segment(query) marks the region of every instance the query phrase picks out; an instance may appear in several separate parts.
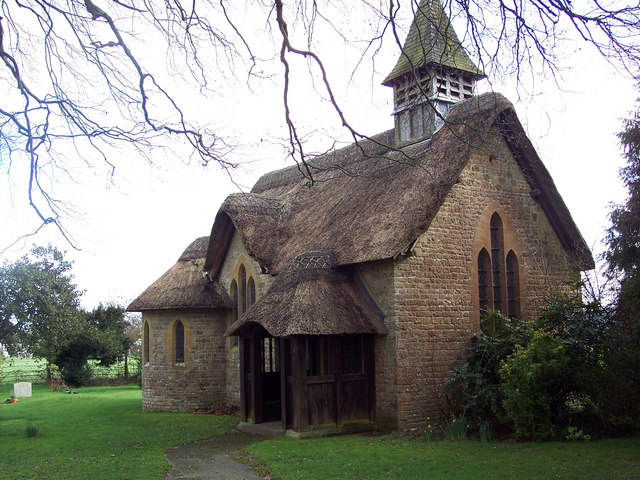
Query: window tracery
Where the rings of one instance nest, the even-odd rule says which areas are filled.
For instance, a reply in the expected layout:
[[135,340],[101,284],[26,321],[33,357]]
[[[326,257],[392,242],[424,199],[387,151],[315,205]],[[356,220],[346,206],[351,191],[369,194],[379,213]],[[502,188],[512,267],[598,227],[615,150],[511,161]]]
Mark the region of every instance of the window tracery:
[[483,321],[489,309],[497,310],[508,317],[520,316],[520,282],[518,257],[516,253],[516,240],[515,232],[506,233],[503,221],[500,215],[494,211],[489,219],[487,214],[484,221],[480,222],[479,231],[476,235],[476,253],[475,262],[477,286],[476,295],[480,318],[483,329],[486,323]]
[[[238,320],[246,311],[250,307],[255,303],[257,298],[255,274],[252,269],[241,256],[237,263],[232,273],[232,277],[229,289],[232,305],[231,313],[228,326]],[[238,338],[234,336],[230,341],[232,346],[238,346]]]

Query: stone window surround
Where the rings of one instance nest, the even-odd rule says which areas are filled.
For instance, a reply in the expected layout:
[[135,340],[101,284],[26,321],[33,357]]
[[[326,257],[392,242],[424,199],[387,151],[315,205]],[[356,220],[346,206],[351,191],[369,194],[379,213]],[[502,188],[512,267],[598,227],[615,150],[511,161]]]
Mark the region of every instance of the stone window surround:
[[[257,282],[257,275],[248,257],[243,252],[238,256],[230,274],[229,295],[233,303],[235,297],[235,304],[231,310],[227,326],[228,327],[243,314],[246,309],[243,309],[243,291],[247,309],[251,306],[257,298],[256,288]],[[230,342],[230,346],[234,347],[238,345],[238,337],[231,337],[227,340]],[[246,282],[242,285],[242,274],[244,269],[244,281]]]
[[[479,332],[481,327],[480,305],[478,279],[478,257],[483,248],[488,252],[491,252],[490,224],[492,216],[497,213],[502,222],[502,235],[501,264],[506,266],[506,257],[512,250],[518,262],[516,266],[519,279],[517,287],[517,303],[516,312],[518,316],[522,315],[520,299],[525,297],[525,270],[522,258],[522,250],[516,230],[507,213],[503,207],[494,201],[489,204],[479,218],[477,224],[473,242],[472,253],[469,264],[471,298],[473,307],[472,312],[472,318]],[[507,307],[506,288],[502,288],[503,306]],[[491,298],[493,294],[491,292],[489,306],[493,305]],[[505,281],[503,281],[503,287],[507,287]],[[505,272],[503,268],[503,277]]]
[[152,337],[150,324],[147,319],[143,319],[143,336],[142,340],[143,344],[142,346],[143,350],[143,367],[147,367],[150,365],[152,348]]
[[[189,346],[191,343],[191,330],[188,323],[181,317],[177,317],[172,320],[169,326],[167,334],[167,344],[169,347],[167,350],[167,356],[170,357],[166,359],[169,364],[178,367],[185,367],[190,363],[191,357],[191,352]],[[184,330],[184,361],[180,362],[176,362],[176,326],[178,322],[182,323]]]
[[185,356],[185,333],[184,324],[181,320],[177,320],[174,324],[174,342],[172,345],[174,351],[174,355],[175,363],[180,364],[184,364]]

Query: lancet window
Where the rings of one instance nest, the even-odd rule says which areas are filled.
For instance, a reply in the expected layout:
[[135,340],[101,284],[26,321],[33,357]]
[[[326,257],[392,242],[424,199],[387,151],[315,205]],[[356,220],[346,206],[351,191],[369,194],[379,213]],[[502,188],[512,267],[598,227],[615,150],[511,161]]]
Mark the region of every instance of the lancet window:
[[[477,297],[483,328],[486,324],[486,316],[489,309],[496,310],[507,316],[512,317],[520,315],[520,292],[519,263],[516,253],[510,245],[505,245],[505,234],[502,220],[499,214],[494,212],[489,222],[489,229],[482,237],[486,239],[477,255]],[[490,326],[491,330],[496,326]]]

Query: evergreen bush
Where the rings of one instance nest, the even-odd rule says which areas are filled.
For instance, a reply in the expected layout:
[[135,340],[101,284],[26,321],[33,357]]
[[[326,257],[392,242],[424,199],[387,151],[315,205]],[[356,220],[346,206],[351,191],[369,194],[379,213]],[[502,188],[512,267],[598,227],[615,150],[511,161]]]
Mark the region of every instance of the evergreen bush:
[[481,332],[473,337],[467,362],[460,367],[453,370],[451,383],[449,387],[449,394],[455,407],[452,414],[458,416],[463,416],[469,420],[473,431],[478,430],[483,423],[490,423],[495,431],[505,430],[505,426],[501,424],[505,414],[502,404],[504,397],[504,389],[498,373],[502,361],[515,351],[516,346],[527,344],[532,334],[532,325],[528,322],[524,322],[516,318],[507,318],[499,312],[493,310],[488,312],[489,316],[494,317],[493,325],[498,325],[493,334]]
[[555,420],[560,417],[563,406],[562,393],[569,362],[562,344],[558,339],[549,333],[537,330],[526,347],[517,346],[516,351],[503,362],[499,372],[504,388],[505,397],[503,405],[508,415],[513,421],[517,439],[542,440],[554,434]]

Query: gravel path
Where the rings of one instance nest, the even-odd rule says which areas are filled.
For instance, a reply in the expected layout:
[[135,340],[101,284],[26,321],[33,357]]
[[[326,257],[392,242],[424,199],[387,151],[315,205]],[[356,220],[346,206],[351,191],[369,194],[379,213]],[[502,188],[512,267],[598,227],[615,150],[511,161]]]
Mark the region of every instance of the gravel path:
[[235,432],[230,432],[223,435],[175,447],[167,451],[165,455],[172,467],[165,477],[165,480],[194,479],[205,480],[265,480],[269,478],[261,476],[251,469],[248,463],[238,459],[241,450],[252,443],[260,441],[265,437]]

